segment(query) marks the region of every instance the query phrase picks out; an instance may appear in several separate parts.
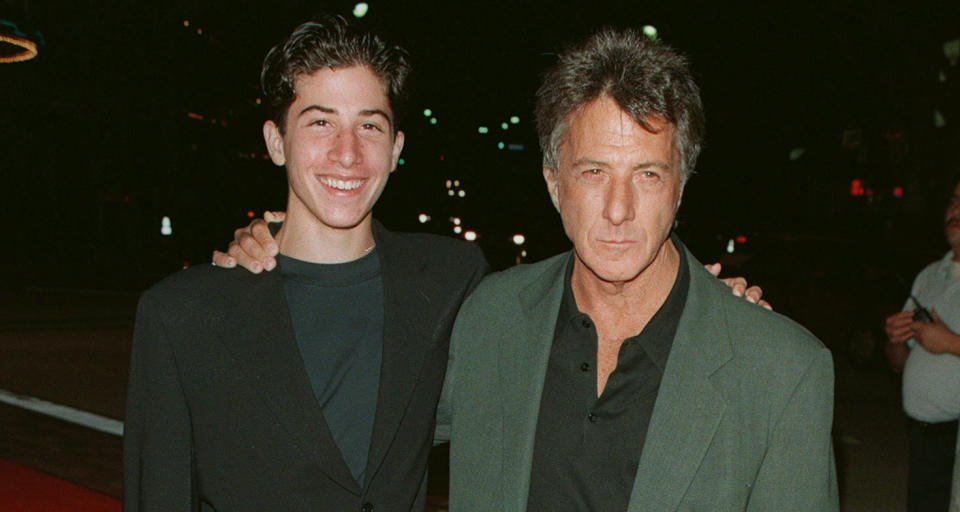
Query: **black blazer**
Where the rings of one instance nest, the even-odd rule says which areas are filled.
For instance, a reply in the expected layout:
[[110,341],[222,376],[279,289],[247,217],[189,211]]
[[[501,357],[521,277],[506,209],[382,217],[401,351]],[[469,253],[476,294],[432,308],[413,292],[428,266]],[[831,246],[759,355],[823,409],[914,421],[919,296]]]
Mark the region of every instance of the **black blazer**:
[[434,235],[390,233],[375,223],[374,232],[381,261],[384,302],[383,356],[375,421],[364,486],[355,482],[341,456],[314,397],[296,342],[279,272],[255,275],[241,269],[225,270],[205,265],[191,268],[167,278],[143,294],[138,309],[130,367],[123,455],[125,510],[232,510],[391,511],[424,510],[427,455],[431,444],[437,402],[446,366],[450,329],[462,301],[488,269],[477,246]]

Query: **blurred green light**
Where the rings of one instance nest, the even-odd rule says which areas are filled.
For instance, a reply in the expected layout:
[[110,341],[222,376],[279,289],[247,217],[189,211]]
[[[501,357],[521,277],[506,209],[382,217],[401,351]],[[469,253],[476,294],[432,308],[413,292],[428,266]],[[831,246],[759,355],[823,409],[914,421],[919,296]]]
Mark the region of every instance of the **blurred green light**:
[[355,5],[352,14],[357,18],[363,18],[367,13],[369,9],[369,5],[364,2],[360,2]]
[[478,129],[478,133],[481,134],[487,134],[489,131],[488,127],[484,126],[479,126]]
[[498,142],[498,149],[500,149],[501,150],[505,148],[505,143],[503,142]]
[[503,122],[502,124],[501,122],[501,129],[503,130],[507,130],[509,126],[507,122]]
[[438,122],[437,118],[433,117],[430,120],[430,124],[432,125],[436,125]]
[[426,109],[424,109],[423,114],[425,117],[429,117],[432,116],[432,110],[428,108]]
[[641,29],[644,35],[651,39],[657,39],[658,35],[658,31],[654,26],[650,25],[646,25]]
[[400,158],[398,161],[398,165],[403,165],[405,164],[405,160],[404,158]]
[[518,116],[511,116],[510,119],[510,123],[513,124],[518,124],[520,120]]

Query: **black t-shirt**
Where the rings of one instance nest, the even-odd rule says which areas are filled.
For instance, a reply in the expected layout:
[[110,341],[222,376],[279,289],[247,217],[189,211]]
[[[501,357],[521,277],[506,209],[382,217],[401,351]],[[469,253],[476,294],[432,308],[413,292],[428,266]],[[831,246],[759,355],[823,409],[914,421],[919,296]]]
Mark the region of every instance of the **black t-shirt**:
[[278,256],[278,266],[283,277],[284,289],[297,341],[315,397],[344,460],[361,487],[364,483],[366,465],[376,411],[382,353],[382,337],[384,316],[382,283],[378,256],[375,250],[357,260],[338,264],[320,264],[307,262],[282,255]]

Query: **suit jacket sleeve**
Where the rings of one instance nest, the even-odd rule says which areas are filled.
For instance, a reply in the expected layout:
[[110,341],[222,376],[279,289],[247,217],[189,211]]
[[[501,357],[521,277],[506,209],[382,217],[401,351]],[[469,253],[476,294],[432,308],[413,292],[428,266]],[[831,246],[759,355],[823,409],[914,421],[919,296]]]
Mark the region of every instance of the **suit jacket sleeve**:
[[838,511],[838,494],[831,436],[833,405],[833,366],[829,351],[823,348],[809,366],[774,424],[768,450],[761,463],[747,507],[747,511]]
[[129,375],[123,451],[123,484],[124,508],[125,512],[158,510],[171,511],[199,510],[194,483],[191,430],[189,412],[180,381],[173,351],[161,319],[164,309],[151,300],[152,295],[148,291],[141,299],[137,312]]
[[[445,377],[437,410],[435,431],[433,444],[437,445],[449,442],[452,418],[451,399],[456,371],[456,348],[457,340],[455,334],[451,334],[449,342],[449,354]],[[467,291],[464,296],[468,297],[491,268],[482,257],[468,285]]]

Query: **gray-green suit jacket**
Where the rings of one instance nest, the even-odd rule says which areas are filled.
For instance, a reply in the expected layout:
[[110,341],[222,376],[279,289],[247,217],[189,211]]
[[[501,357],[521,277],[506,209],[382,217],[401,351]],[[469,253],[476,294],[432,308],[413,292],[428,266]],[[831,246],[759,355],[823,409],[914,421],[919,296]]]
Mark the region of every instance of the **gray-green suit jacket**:
[[[830,353],[812,334],[790,320],[733,296],[728,287],[709,275],[689,251],[690,289],[658,395],[630,499],[630,512],[689,511],[833,511],[838,509],[835,467],[830,434],[833,408],[833,367]],[[438,439],[451,439],[450,472],[450,511],[455,512],[524,511],[526,507],[540,400],[563,288],[564,271],[570,252],[533,265],[522,265],[486,278],[463,305],[454,328],[447,375],[438,415]]]

